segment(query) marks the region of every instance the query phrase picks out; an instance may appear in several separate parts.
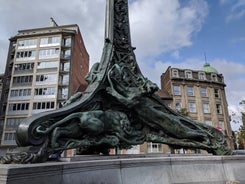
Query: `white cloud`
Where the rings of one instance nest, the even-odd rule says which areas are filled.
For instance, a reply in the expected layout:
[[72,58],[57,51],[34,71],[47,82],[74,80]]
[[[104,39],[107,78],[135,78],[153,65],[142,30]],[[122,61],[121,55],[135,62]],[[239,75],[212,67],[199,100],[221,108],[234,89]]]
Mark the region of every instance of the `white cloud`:
[[228,109],[229,111],[230,116],[231,114],[231,122],[232,130],[237,131],[243,123],[242,122],[242,116],[241,112],[245,112],[245,106],[239,105],[240,106],[236,105],[230,105]]
[[147,0],[139,0],[132,3],[130,9],[130,15],[132,36],[132,40],[133,44],[137,47],[137,54],[140,59],[151,56],[156,56],[166,52],[180,49],[180,48],[192,45],[191,39],[192,35],[200,30],[203,22],[208,12],[207,2],[203,1],[188,1],[189,3],[184,5],[180,4],[180,2],[176,0],[164,0],[166,1],[158,0],[151,1]]
[[40,1],[26,0],[18,1],[0,0],[0,10],[1,14],[0,19],[1,34],[0,47],[0,72],[4,72],[4,68],[6,60],[8,47],[8,39],[12,36],[16,35],[18,30],[35,28],[42,27],[48,27],[50,17],[53,17],[59,25],[72,24],[78,24],[84,40],[87,49],[90,54],[90,58],[92,62],[99,61],[101,54],[103,45],[104,29],[105,1],[103,0],[71,0],[73,1],[60,0],[57,4],[57,0],[46,0]]
[[222,5],[230,2],[228,1],[230,0],[220,0],[220,4]]
[[[90,55],[91,64],[100,60],[104,39],[104,26],[105,4],[105,0],[75,0],[67,2],[66,0],[60,0],[58,4],[56,0],[33,1],[31,0],[14,1],[4,0],[0,0],[1,7],[0,8],[1,13],[0,22],[2,39],[7,40],[4,42],[0,41],[1,66],[5,66],[6,58],[7,53],[8,45],[8,38],[17,34],[17,30],[49,26],[49,18],[53,17],[59,25],[70,24],[78,24],[84,39],[86,47]],[[208,12],[207,3],[203,0],[197,2],[193,0],[184,5],[180,4],[179,0],[156,0],[152,1],[146,0],[132,0],[130,6],[130,19],[133,45],[137,47],[136,53],[140,63],[144,57],[152,57],[170,51],[175,51],[177,55],[177,50],[181,48],[192,45],[191,36],[198,31],[199,31]],[[4,67],[0,67],[0,72],[4,71]]]
[[226,21],[229,22],[236,19],[239,19],[245,16],[245,1],[243,0],[239,0],[237,1],[231,6],[229,14],[226,18]]
[[245,65],[236,62],[230,61],[228,61],[224,59],[214,59],[211,63],[219,72],[223,74],[227,87],[226,88],[226,92],[227,98],[229,105],[232,105],[239,104],[240,101],[245,98],[245,85],[244,87],[245,81],[245,75],[244,77],[245,69]]
[[178,50],[177,50],[171,53],[171,55],[172,57],[176,59],[180,59],[180,54]]

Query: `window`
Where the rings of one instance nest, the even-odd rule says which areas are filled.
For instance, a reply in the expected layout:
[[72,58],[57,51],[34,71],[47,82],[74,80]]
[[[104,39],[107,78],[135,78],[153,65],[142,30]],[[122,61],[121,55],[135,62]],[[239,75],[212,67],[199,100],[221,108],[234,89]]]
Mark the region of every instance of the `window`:
[[187,86],[187,92],[188,96],[194,96],[194,91],[192,86]]
[[16,98],[23,99],[23,97],[29,96],[28,97],[31,95],[31,89],[17,89],[15,90],[11,90],[10,95],[10,99]]
[[60,66],[60,71],[64,71],[69,72],[70,70],[70,63],[68,62],[64,63],[61,63]]
[[157,143],[153,143],[151,142],[147,144],[148,153],[157,153],[162,152],[162,144]]
[[17,52],[16,59],[16,61],[23,60],[34,60],[36,55],[36,51],[34,50],[30,51],[27,51]]
[[192,77],[192,72],[188,71],[185,72],[185,76],[187,79],[191,79]]
[[6,125],[5,130],[9,131],[14,130],[15,130],[19,127],[18,126],[20,123],[24,118],[8,118],[6,122]]
[[173,91],[174,95],[180,95],[181,94],[180,91],[180,86],[174,85],[173,87]]
[[218,114],[222,114],[222,109],[221,104],[216,104],[216,109]]
[[206,113],[210,113],[210,111],[209,104],[207,103],[203,103],[203,112]]
[[10,145],[8,144],[12,145],[15,145],[16,144],[15,139],[15,133],[4,133],[4,144],[6,145]]
[[204,97],[208,97],[207,93],[207,89],[205,88],[201,88],[201,96]]
[[216,74],[212,74],[212,80],[216,82],[217,82],[217,75]]
[[40,41],[40,47],[52,46],[56,46],[60,44],[60,36],[56,36],[54,37],[49,37],[41,38]]
[[59,56],[59,48],[51,48],[53,49],[49,49],[41,50],[39,52],[39,59],[50,58],[58,58]]
[[173,72],[172,76],[174,77],[178,77],[178,70],[173,70]]
[[66,37],[68,38],[64,38],[63,41],[63,46],[67,46],[67,47],[71,46],[71,37]]
[[54,61],[50,62],[51,61],[47,61],[43,62],[38,62],[37,66],[37,70],[39,71],[42,70],[57,70],[59,65],[58,61]]
[[219,98],[219,89],[214,89],[214,94],[216,98]]
[[37,75],[36,78],[36,85],[45,85],[56,84],[57,82],[57,74],[49,74],[45,75]]
[[25,63],[21,64],[15,64],[15,70],[33,70],[34,66],[34,63]]
[[199,73],[199,79],[201,80],[205,80],[205,74],[203,73]]
[[13,104],[9,104],[9,111],[24,111],[29,110],[29,103],[17,103]]
[[37,39],[28,39],[26,40],[19,40],[18,43],[18,49],[34,48],[37,46]]
[[63,99],[68,99],[68,88],[59,88],[58,91],[58,98]]
[[22,64],[15,64],[14,69],[15,69],[15,73],[31,72],[33,72],[34,64],[35,63],[24,63]]
[[60,75],[59,78],[59,84],[62,85],[68,85],[69,83],[69,75]]
[[55,103],[51,101],[47,102],[37,102],[33,103],[33,110],[38,110],[43,109],[41,110],[48,109],[54,109],[54,105]]
[[190,102],[188,103],[189,107],[189,112],[191,113],[195,113],[196,111],[196,106],[195,102]]
[[212,126],[212,122],[209,120],[205,120],[204,124],[205,123],[207,125]]
[[71,50],[63,50],[62,53],[62,58],[65,59],[69,59],[71,55]]
[[35,96],[40,96],[55,95],[56,93],[56,88],[36,88],[35,91]]
[[181,102],[176,102],[175,105],[176,110],[181,111]]
[[14,77],[13,80],[13,86],[24,86],[22,85],[28,86],[32,85],[32,82],[33,76],[17,76],[19,77]]

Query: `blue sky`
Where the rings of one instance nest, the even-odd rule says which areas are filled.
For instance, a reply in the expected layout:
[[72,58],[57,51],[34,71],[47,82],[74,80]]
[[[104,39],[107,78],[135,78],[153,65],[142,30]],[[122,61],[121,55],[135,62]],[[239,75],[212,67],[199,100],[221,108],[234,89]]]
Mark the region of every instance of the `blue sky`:
[[233,11],[233,7],[240,1],[230,1],[226,3],[221,3],[221,1],[213,0],[208,1],[209,13],[205,20],[201,30],[195,35],[193,35],[193,46],[186,48],[182,51],[183,57],[198,57],[198,55],[202,55],[205,51],[208,59],[222,58],[226,58],[228,60],[232,60],[243,63],[243,58],[245,58],[245,54],[244,50],[245,46],[245,25],[244,16],[238,17],[236,16],[241,10],[242,7],[245,11],[245,3],[238,8]]
[[[138,63],[144,75],[159,85],[161,75],[169,66],[181,68],[196,69],[201,69],[205,61],[204,53],[206,53],[207,61],[221,73],[224,75],[226,86],[226,93],[230,111],[236,112],[245,111],[244,107],[239,106],[239,102],[245,99],[245,64],[244,60],[245,56],[245,0],[130,0],[130,19],[132,43],[137,49],[135,51]],[[105,0],[74,0],[70,1],[62,0],[23,0],[19,1],[7,0],[0,0],[0,72],[4,72],[5,65],[8,47],[8,39],[12,36],[16,35],[18,30],[45,27],[49,26],[49,20],[52,16],[59,25],[72,24],[78,24],[84,39],[85,45],[90,55],[90,59],[91,65],[100,60],[104,39],[104,28]]]

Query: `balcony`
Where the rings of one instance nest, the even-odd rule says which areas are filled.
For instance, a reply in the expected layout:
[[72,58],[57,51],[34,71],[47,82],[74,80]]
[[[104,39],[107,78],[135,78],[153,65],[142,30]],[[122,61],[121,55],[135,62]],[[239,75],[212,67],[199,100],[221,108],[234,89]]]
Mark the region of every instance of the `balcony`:
[[21,74],[32,74],[34,72],[33,68],[32,70],[16,70],[14,71],[14,75]]
[[69,86],[69,83],[67,82],[60,82],[57,84],[61,87],[64,87]]
[[61,55],[60,59],[63,60],[70,60],[71,56],[69,55]]
[[3,145],[6,146],[16,146],[17,145],[15,140],[3,140]]
[[32,86],[32,82],[24,82],[22,83],[13,83],[12,86],[14,87],[27,86]]
[[8,111],[7,115],[25,115],[29,114],[29,110],[21,110],[17,111]]

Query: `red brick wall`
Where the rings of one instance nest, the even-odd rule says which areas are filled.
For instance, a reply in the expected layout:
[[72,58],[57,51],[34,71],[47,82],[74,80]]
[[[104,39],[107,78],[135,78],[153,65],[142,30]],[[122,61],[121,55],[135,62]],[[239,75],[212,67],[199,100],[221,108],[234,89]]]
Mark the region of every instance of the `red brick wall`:
[[87,73],[88,73],[89,69],[89,56],[85,47],[82,36],[79,29],[78,30],[74,37],[74,41],[72,54],[71,73],[71,77],[70,94],[68,95],[73,95],[78,88],[78,92],[79,91],[83,91],[86,89],[87,85],[87,83],[84,78]]

